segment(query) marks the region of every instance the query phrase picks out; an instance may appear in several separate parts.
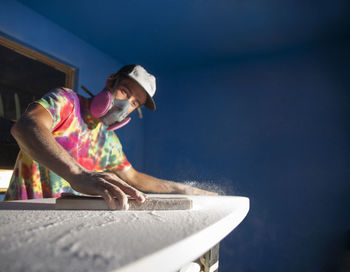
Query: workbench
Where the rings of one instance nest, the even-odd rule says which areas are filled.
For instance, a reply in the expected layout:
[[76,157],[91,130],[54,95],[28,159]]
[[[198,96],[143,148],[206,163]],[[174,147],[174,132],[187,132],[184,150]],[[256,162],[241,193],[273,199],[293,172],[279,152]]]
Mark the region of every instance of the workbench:
[[77,211],[55,210],[55,199],[50,198],[45,199],[14,201],[0,203],[0,249],[1,271],[106,271],[127,272],[150,271],[155,272],[176,271],[188,263],[198,258],[216,245],[235,228],[245,217],[249,209],[249,199],[245,197],[229,196],[187,196],[193,200],[193,209],[177,211]]

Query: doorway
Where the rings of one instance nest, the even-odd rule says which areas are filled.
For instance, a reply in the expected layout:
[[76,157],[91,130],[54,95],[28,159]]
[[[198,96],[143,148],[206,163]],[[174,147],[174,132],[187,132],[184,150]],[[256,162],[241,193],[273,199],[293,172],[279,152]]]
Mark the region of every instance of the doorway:
[[74,87],[74,81],[75,69],[43,54],[0,36],[0,193],[6,191],[8,181],[9,173],[13,168],[18,154],[19,148],[15,140],[10,133],[11,127],[20,117],[25,111],[29,104],[42,96],[53,88],[64,86],[73,89]]

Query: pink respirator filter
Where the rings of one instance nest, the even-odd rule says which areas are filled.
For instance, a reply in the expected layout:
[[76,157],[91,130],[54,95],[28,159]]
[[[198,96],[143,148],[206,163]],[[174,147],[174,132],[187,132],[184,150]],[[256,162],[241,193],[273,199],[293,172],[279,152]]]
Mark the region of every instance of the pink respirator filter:
[[[104,89],[92,99],[90,107],[90,111],[93,116],[97,118],[99,118],[103,116],[107,113],[110,108],[112,101],[112,96],[108,89]],[[130,122],[131,118],[129,117],[122,120],[124,121],[114,123],[114,124],[108,126],[107,130],[110,131],[118,129],[124,126]]]
[[93,98],[91,102],[90,109],[91,113],[93,116],[98,118],[106,114],[110,107],[112,99],[112,96],[108,89],[105,89],[102,91]]

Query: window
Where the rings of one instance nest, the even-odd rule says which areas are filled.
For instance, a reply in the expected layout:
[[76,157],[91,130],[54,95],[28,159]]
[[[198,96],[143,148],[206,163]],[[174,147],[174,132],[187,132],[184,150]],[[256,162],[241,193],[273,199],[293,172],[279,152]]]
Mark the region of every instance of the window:
[[29,103],[39,98],[51,89],[64,86],[73,89],[74,87],[74,77],[75,69],[52,58],[0,36],[0,172],[6,169],[13,169],[19,148],[10,133],[10,128],[26,109]]

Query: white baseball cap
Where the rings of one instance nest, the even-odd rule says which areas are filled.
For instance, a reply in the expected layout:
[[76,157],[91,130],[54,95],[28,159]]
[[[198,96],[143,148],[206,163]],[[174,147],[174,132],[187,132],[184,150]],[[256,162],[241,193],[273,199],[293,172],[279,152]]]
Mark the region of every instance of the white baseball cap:
[[147,94],[147,99],[145,103],[145,107],[154,111],[156,108],[155,101],[154,103],[153,97],[156,91],[156,78],[151,74],[146,71],[141,65],[135,64],[130,64],[122,67],[117,73],[118,76],[118,74],[122,74],[134,80],[144,89]]

